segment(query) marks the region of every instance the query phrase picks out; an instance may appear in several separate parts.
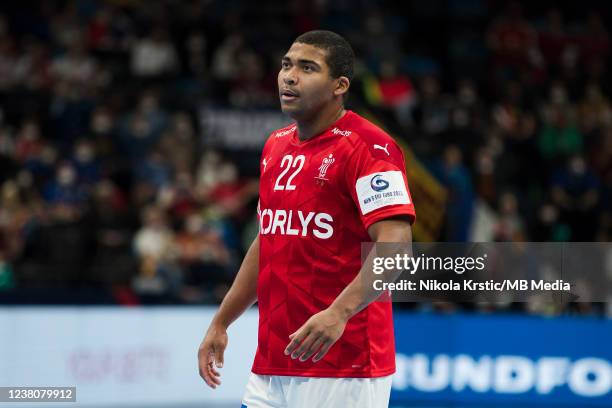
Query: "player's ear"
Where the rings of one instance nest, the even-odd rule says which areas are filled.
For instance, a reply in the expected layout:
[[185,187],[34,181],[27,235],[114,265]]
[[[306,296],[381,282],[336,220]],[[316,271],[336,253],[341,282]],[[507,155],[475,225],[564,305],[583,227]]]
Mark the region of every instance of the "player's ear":
[[350,81],[348,77],[344,76],[340,76],[336,81],[336,87],[334,91],[334,95],[338,96],[342,96],[347,93],[350,86]]

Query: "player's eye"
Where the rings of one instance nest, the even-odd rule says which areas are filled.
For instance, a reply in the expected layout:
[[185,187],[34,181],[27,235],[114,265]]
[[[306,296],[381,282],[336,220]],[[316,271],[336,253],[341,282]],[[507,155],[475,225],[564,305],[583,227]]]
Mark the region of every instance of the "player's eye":
[[281,67],[284,69],[288,68],[290,66],[289,62],[285,61],[281,62]]
[[305,72],[312,72],[313,70],[312,66],[308,65],[305,65],[303,68]]

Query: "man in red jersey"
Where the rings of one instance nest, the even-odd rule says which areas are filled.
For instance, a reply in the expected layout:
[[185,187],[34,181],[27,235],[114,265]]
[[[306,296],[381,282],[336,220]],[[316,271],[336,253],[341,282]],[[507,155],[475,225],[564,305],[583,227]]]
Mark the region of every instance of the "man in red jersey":
[[391,302],[373,302],[379,294],[360,279],[361,242],[410,242],[415,212],[408,188],[402,152],[390,136],[362,117],[343,107],[352,77],[354,54],[349,44],[340,35],[327,31],[312,31],[299,36],[282,59],[278,82],[282,110],[296,121],[294,125],[272,132],[263,149],[260,169],[259,234],[249,249],[233,284],[212,321],[198,352],[200,374],[212,389],[219,385],[224,350],[227,344],[227,327],[257,300],[259,309],[258,346],[242,407],[388,407],[395,356]]

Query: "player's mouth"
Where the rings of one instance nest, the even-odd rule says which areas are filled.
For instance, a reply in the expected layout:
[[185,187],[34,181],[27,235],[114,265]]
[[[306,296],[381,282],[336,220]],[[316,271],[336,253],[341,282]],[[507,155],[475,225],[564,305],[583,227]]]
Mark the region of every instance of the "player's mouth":
[[299,97],[299,93],[290,89],[285,89],[281,90],[280,95],[281,101],[286,102],[290,102],[295,100]]

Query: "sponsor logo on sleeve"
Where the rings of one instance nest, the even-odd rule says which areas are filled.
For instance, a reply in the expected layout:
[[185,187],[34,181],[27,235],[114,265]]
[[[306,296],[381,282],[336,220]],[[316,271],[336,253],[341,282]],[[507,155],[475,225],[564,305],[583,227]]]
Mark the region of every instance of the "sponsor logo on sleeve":
[[392,205],[407,204],[411,203],[403,176],[400,171],[385,171],[370,174],[358,179],[355,186],[361,212],[365,215],[380,208]]
[[378,192],[385,190],[389,187],[389,182],[385,180],[381,174],[376,174],[375,176],[371,178],[370,183],[371,188],[375,191]]

